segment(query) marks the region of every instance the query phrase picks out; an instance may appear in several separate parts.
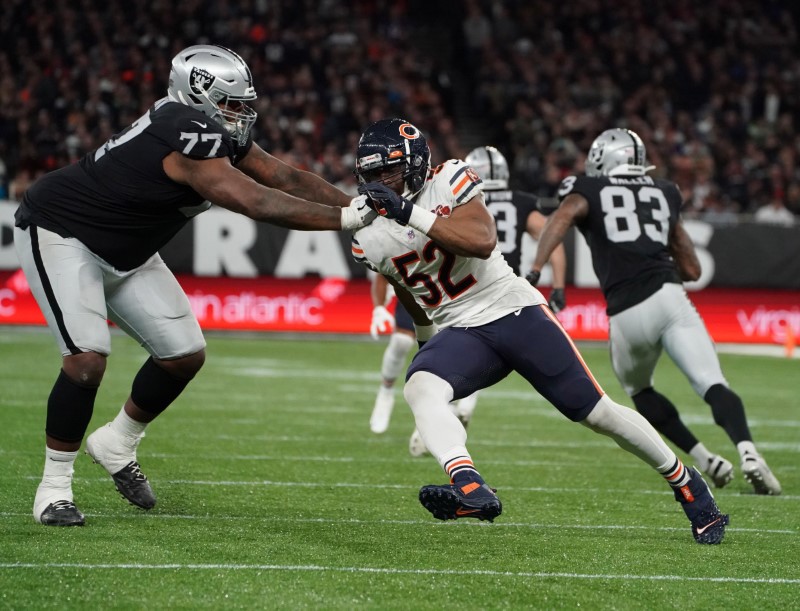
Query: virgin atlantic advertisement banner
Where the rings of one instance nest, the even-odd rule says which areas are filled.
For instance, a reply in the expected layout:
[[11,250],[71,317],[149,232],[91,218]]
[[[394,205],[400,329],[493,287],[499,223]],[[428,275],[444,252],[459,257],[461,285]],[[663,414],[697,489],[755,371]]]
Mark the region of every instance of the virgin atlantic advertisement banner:
[[[365,279],[318,278],[288,279],[265,277],[246,279],[220,278],[204,278],[186,275],[178,278],[202,327],[207,330],[368,334],[372,310],[369,282]],[[726,289],[713,287],[689,293],[714,340],[721,343],[784,344],[788,328],[800,337],[800,294],[793,290],[776,290]],[[559,318],[572,337],[578,340],[607,340],[608,324],[603,297],[598,289],[567,287],[568,308],[559,313]],[[42,315],[28,288],[24,275],[19,271],[0,272],[0,324],[35,325],[45,324]],[[543,287],[546,297],[550,289]]]

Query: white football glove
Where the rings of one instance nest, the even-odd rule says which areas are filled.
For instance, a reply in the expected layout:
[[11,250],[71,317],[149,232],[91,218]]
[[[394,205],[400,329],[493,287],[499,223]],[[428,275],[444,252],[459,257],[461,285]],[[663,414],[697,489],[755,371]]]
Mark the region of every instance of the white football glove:
[[350,205],[341,209],[341,229],[344,231],[351,231],[365,226],[372,222],[378,215],[367,203],[367,197],[360,195],[351,200]]
[[378,339],[380,333],[390,333],[394,330],[395,324],[395,318],[384,306],[378,305],[373,310],[372,319],[370,327],[370,333],[373,339]]

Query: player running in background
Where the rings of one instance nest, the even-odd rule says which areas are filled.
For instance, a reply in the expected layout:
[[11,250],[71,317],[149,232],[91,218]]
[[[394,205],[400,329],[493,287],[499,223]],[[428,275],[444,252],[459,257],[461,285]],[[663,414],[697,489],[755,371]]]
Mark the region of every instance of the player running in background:
[[[400,302],[396,301],[394,316],[387,308],[395,293],[385,278],[379,274],[372,274],[371,293],[373,309],[370,331],[372,338],[377,340],[380,334],[391,333],[389,342],[383,353],[381,368],[381,381],[370,418],[370,428],[373,433],[382,434],[387,430],[395,402],[395,382],[403,371],[408,354],[416,344],[415,332],[411,316]],[[465,427],[467,427],[477,401],[477,392],[451,404],[451,408]],[[421,456],[427,451],[415,431],[409,442],[409,451],[412,456]]]
[[607,302],[611,362],[619,381],[638,409],[659,432],[692,457],[719,488],[727,484],[733,478],[733,465],[721,456],[711,453],[684,424],[672,402],[654,389],[654,371],[663,349],[689,380],[696,393],[710,405],[714,421],[723,428],[739,452],[742,474],[758,494],[780,495],[782,487],[753,443],[741,398],[731,390],[722,372],[712,340],[681,282],[699,279],[701,271],[695,249],[680,219],[681,195],[675,182],[649,177],[645,147],[637,134],[627,129],[609,129],[599,135],[590,148],[586,162],[586,176],[570,176],[562,181],[558,195],[562,201],[543,232],[533,266],[536,273],[573,225],[581,231],[590,246],[594,268]]
[[[462,160],[450,160],[430,170],[430,152],[424,137],[416,127],[400,118],[376,121],[363,132],[355,156],[361,191],[384,217],[357,231],[353,238],[353,257],[387,278],[414,320],[417,339],[422,345],[408,369],[404,393],[425,444],[450,479],[448,484],[422,486],[418,499],[439,520],[471,517],[491,521],[502,513],[502,505],[494,490],[483,480],[466,447],[467,432],[449,408],[449,402],[494,384],[515,370],[566,417],[610,438],[654,469],[669,485],[691,523],[697,543],[720,543],[729,517],[721,513],[700,473],[685,466],[642,415],[611,400],[601,389],[542,295],[506,263],[497,247],[497,227],[483,200],[481,178]],[[597,470],[611,488],[615,477],[610,464]]]
[[151,354],[133,380],[131,393],[115,419],[87,437],[86,452],[110,474],[119,492],[134,505],[150,510],[157,500],[137,460],[137,448],[147,426],[179,396],[205,362],[205,340],[186,295],[157,252],[192,218],[215,204],[257,220],[296,229],[321,230],[354,229],[376,215],[359,198],[353,199],[315,175],[288,167],[253,143],[251,132],[257,113],[247,104],[256,98],[249,67],[236,53],[216,45],[199,45],[186,48],[173,58],[167,94],[140,118],[81,161],[41,177],[25,194],[16,214],[14,242],[23,271],[61,351],[62,366],[47,403],[45,468],[34,499],[33,516],[38,523],[59,526],[83,525],[86,519],[74,503],[72,487],[73,465],[92,416],[97,391],[104,375],[111,344],[107,320],[112,320]]

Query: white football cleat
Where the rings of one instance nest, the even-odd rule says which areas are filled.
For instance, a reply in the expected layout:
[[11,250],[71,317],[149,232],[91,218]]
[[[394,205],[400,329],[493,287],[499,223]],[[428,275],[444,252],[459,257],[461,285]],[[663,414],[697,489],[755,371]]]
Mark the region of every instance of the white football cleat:
[[395,399],[394,388],[387,388],[381,385],[378,392],[370,419],[370,430],[376,434],[383,434],[388,428]]
[[420,457],[430,453],[429,452],[421,437],[419,431],[415,428],[409,440],[409,452],[412,457]]
[[742,461],[741,468],[744,479],[752,485],[756,494],[765,495],[780,495],[782,491],[781,485],[777,479],[773,474],[763,458],[759,455],[749,453],[744,456]]
[[713,483],[716,488],[722,488],[730,482],[733,478],[733,464],[719,455],[712,455],[703,471]]

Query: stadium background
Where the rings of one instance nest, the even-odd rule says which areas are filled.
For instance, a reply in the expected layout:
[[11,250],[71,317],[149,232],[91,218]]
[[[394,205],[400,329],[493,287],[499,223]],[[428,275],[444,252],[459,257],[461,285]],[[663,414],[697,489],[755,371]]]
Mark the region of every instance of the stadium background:
[[[37,324],[42,321],[17,268],[12,242],[13,210],[24,189],[41,174],[74,161],[142,114],[165,90],[171,56],[187,45],[208,41],[232,47],[250,63],[259,95],[255,138],[268,151],[294,165],[316,172],[347,191],[354,192],[352,152],[362,127],[380,117],[403,115],[425,131],[436,162],[465,155],[473,146],[492,143],[505,153],[512,165],[512,186],[550,196],[563,176],[582,170],[583,155],[595,135],[612,124],[630,127],[643,137],[656,174],[677,181],[686,199],[685,215],[706,270],[693,296],[716,341],[781,343],[800,332],[800,187],[798,5],[787,1],[649,2],[646,13],[639,2],[455,1],[190,1],[176,6],[167,2],[27,2],[7,0],[0,12],[0,194],[6,200],[0,207],[0,324]],[[289,232],[217,210],[196,218],[162,254],[186,287],[205,328],[366,333],[371,309],[365,273],[350,261],[347,235]],[[604,339],[607,322],[582,238],[572,235],[568,243],[570,306],[561,317],[577,339]],[[789,210],[781,224],[763,223],[760,211]],[[526,242],[527,262],[534,246]]]

